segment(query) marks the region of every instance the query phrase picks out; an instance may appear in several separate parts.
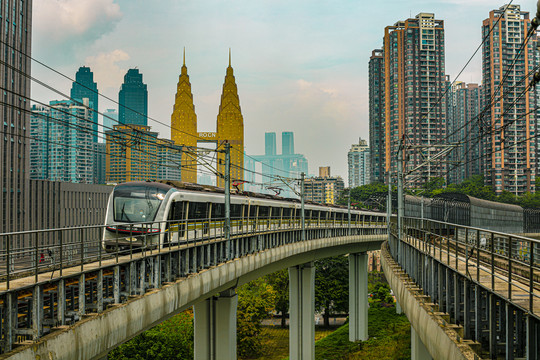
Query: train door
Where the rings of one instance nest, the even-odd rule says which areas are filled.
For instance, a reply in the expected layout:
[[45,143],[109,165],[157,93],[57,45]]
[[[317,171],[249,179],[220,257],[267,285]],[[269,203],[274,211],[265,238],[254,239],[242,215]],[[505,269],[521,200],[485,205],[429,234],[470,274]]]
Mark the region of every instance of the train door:
[[268,228],[270,212],[270,207],[266,206],[258,206],[258,215],[257,213],[258,224],[262,225],[262,228]]
[[172,201],[167,221],[166,228],[166,235],[165,242],[173,243],[177,242],[185,237],[186,225],[187,203],[183,201]]
[[195,232],[195,238],[199,230],[201,231],[203,235],[208,235],[208,222],[209,208],[209,203],[195,202],[190,202],[188,209],[188,218],[191,223],[193,228]]
[[[222,229],[224,228],[225,218],[225,205],[222,203],[212,203],[211,206],[212,211],[211,213],[210,224],[212,229],[211,232],[214,236],[218,236],[222,234]],[[231,211],[233,207],[231,204]],[[232,219],[232,213],[231,216]]]
[[250,204],[249,211],[249,221],[251,225],[251,230],[256,232],[257,228],[258,210],[258,206],[253,204]]

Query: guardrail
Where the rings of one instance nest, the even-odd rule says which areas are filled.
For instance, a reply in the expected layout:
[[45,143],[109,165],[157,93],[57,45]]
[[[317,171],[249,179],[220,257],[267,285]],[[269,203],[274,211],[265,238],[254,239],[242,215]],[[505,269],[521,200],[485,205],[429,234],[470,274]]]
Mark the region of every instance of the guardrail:
[[507,359],[517,357],[538,358],[540,354],[540,280],[540,241],[522,236],[420,218],[403,218],[403,225],[399,239],[395,216],[390,223],[391,234],[389,244],[391,255],[437,307],[436,311],[446,314],[451,322],[459,326],[459,337],[474,341],[480,358],[488,354],[492,359],[505,353]]
[[[111,240],[112,247],[106,251],[102,244],[104,233],[115,234],[115,229],[107,230],[105,226],[94,226],[0,234],[0,281],[0,312],[0,353],[11,351],[15,345],[36,340],[60,326],[78,322],[87,312],[100,313],[109,305],[125,302],[132,296],[143,295],[149,288],[159,288],[163,282],[169,282],[236,258],[284,245],[301,241],[302,226],[299,220],[284,221],[278,218],[268,218],[249,220],[237,218],[231,221],[230,241],[224,237],[224,219],[201,219],[177,222],[125,224],[119,236]],[[386,218],[382,215],[349,224],[345,221],[306,221],[305,240],[339,236],[387,234]],[[26,246],[16,247],[25,241]],[[154,240],[161,236],[159,244]]]
[[[166,248],[208,240],[223,236],[225,218],[175,221],[150,222],[123,224],[124,231],[118,233],[114,249],[105,251],[103,244],[104,232],[114,233],[104,225],[25,231],[0,234],[0,281],[5,281],[6,289],[10,289],[12,279],[33,274],[37,282],[39,273],[54,271],[58,271],[58,275],[62,277],[64,268],[78,266],[83,272],[85,264],[97,262],[101,263],[105,259],[117,258],[127,255],[133,256],[133,252],[160,252]],[[236,236],[281,230],[301,230],[301,223],[299,219],[285,219],[278,217],[252,219],[240,218],[231,218],[231,236]],[[305,229],[320,229],[330,227],[348,228],[347,220],[338,221],[328,220],[306,219]],[[367,221],[351,221],[351,228],[377,223],[371,220]],[[155,237],[163,235],[162,244],[156,244]],[[167,238],[177,237],[173,242]]]

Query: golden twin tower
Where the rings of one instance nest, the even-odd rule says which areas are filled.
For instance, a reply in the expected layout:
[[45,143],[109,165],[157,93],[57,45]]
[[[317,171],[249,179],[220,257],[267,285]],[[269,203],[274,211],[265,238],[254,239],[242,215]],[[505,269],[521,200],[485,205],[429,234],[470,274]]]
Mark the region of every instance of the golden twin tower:
[[[184,151],[182,155],[182,167],[181,171],[182,181],[197,183],[197,152],[194,148],[201,142],[207,142],[216,143],[218,149],[223,150],[225,142],[229,142],[231,150],[230,154],[231,164],[231,181],[243,180],[244,152],[244,127],[236,84],[231,63],[231,55],[229,49],[229,65],[226,69],[226,73],[217,120],[217,132],[197,132],[197,120],[189,78],[185,61],[185,50],[184,48],[183,64],[179,78],[173,111],[171,118],[171,139],[178,145],[182,145],[186,147],[193,147],[193,151]],[[217,171],[221,174],[225,174],[225,153],[218,152]],[[217,181],[217,186],[224,187],[224,179],[218,176]]]

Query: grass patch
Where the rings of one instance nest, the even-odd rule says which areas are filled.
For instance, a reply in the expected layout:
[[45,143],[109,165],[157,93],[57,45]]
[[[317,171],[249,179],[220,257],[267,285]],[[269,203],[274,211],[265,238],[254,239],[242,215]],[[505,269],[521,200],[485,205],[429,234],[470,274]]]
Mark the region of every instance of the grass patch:
[[315,357],[317,360],[364,359],[410,359],[410,324],[405,315],[396,315],[394,307],[390,308],[371,307],[368,312],[369,314],[369,322],[368,326],[369,337],[368,341],[353,343],[348,340],[348,324],[344,325],[331,334],[321,340],[316,342],[315,347]]
[[[263,347],[262,353],[259,357],[251,358],[245,358],[239,357],[239,359],[275,360],[279,360],[287,358],[289,354],[289,329],[275,326],[262,326],[261,335]],[[315,339],[316,341],[321,339],[332,333],[337,328],[329,328],[315,327]]]

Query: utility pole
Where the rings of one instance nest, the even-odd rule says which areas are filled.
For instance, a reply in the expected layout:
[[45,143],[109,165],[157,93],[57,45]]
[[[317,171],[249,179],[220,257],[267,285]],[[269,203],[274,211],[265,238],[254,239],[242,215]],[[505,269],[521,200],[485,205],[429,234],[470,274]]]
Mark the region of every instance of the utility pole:
[[305,174],[303,171],[301,174],[301,239],[302,241],[306,240],[305,233],[305,214],[304,197],[305,197],[304,190]]
[[351,186],[349,183],[348,196],[348,234],[350,237],[351,233]]
[[390,230],[391,217],[392,211],[391,213],[392,203],[392,190],[391,177],[391,173],[390,168],[387,175],[388,179],[388,186],[387,207],[387,223],[388,243],[392,245],[391,236],[391,228]]
[[224,178],[225,186],[225,218],[224,231],[226,247],[226,257],[229,261],[231,258],[231,251],[230,228],[231,221],[230,216],[230,143],[226,142],[225,145],[225,180]]
[[401,260],[402,240],[403,233],[402,233],[404,209],[403,186],[403,162],[404,156],[403,152],[404,142],[402,137],[399,144],[398,153],[398,171],[397,175],[398,179],[398,214],[398,242],[398,261]]

